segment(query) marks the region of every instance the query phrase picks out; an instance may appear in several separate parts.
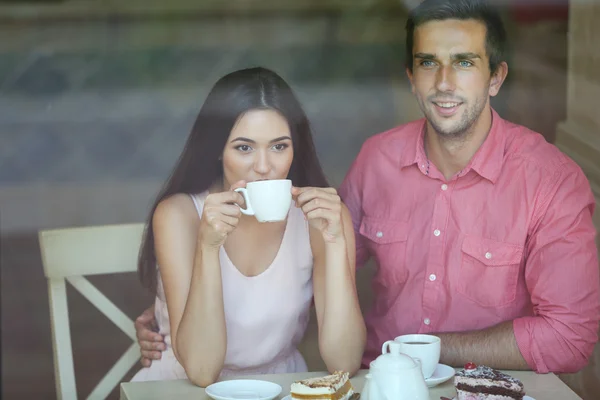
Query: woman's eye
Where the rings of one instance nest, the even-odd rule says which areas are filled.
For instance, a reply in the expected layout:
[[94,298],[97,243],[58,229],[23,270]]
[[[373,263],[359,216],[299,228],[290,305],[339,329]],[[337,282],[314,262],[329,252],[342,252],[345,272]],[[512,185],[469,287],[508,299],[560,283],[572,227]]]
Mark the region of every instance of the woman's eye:
[[247,145],[239,145],[241,146],[237,146],[236,149],[238,149],[238,150],[243,152],[247,152],[251,150],[251,147]]
[[288,146],[289,145],[285,144],[281,143],[283,144],[277,144],[272,147],[277,151],[281,151],[285,150]]

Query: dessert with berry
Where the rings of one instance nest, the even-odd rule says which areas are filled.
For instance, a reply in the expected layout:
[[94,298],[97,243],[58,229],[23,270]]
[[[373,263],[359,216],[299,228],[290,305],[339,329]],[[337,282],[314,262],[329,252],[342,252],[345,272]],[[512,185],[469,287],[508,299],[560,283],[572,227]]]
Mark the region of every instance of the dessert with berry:
[[457,393],[457,400],[522,400],[525,394],[524,387],[521,381],[511,376],[486,366],[478,366],[472,363],[467,363],[463,369],[457,372],[454,379],[454,383]]

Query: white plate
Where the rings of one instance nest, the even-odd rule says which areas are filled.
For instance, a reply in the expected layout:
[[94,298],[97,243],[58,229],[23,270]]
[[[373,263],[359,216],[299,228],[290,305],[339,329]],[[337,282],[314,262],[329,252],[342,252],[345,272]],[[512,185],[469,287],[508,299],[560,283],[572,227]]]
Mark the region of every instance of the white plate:
[[282,389],[280,385],[268,381],[245,379],[240,379],[236,380],[229,380],[215,383],[207,387],[205,391],[208,396],[216,400],[271,400],[275,398],[281,393]]
[[435,369],[433,375],[425,380],[427,387],[431,388],[440,384],[452,378],[455,374],[455,369],[449,366],[442,364],[438,364]]

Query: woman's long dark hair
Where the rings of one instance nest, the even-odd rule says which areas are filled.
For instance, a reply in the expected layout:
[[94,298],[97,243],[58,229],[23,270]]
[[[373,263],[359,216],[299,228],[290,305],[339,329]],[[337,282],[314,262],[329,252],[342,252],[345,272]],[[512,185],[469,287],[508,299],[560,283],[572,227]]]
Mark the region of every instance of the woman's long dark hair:
[[312,137],[309,121],[298,100],[289,85],[278,75],[272,71],[260,67],[235,71],[221,78],[210,91],[196,119],[182,152],[170,177],[152,205],[147,221],[138,260],[138,272],[142,284],[152,292],[156,293],[157,275],[152,218],[158,204],[163,200],[177,193],[196,194],[208,190],[210,186],[223,179],[222,161],[219,160],[235,122],[247,111],[255,109],[270,109],[278,111],[287,120],[292,137],[294,154],[288,177],[295,186],[325,187],[329,186],[318,159]]

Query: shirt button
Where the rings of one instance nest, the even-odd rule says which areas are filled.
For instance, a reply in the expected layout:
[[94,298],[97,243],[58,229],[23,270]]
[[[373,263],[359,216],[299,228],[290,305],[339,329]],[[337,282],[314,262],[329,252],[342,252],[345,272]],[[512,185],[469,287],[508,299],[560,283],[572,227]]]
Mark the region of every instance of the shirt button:
[[435,274],[431,274],[429,277],[430,282],[431,281],[435,281],[436,280],[436,276]]
[[378,237],[379,238],[383,237],[383,232],[379,231],[376,233],[377,238]]
[[488,251],[485,255],[485,258],[489,260],[490,259],[492,258],[492,254],[489,252]]
[[441,187],[442,190],[445,191],[449,188],[448,187],[447,184],[443,184]]
[[426,325],[430,325],[430,320],[429,318],[425,318],[424,320],[424,324]]
[[436,229],[434,232],[434,234],[437,238],[438,235],[439,237],[441,233],[440,230]]

